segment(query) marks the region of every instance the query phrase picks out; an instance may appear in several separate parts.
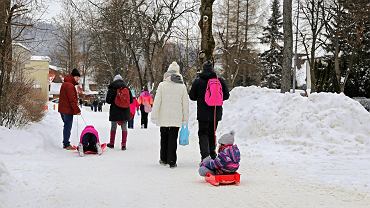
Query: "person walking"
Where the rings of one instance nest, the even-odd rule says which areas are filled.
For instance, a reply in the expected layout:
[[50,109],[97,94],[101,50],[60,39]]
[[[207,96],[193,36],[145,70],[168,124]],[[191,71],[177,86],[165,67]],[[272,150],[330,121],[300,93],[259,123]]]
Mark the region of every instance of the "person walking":
[[[106,100],[107,103],[110,104],[109,119],[111,122],[110,137],[110,142],[106,146],[110,148],[114,148],[117,125],[121,126],[122,133],[121,150],[126,150],[127,139],[128,135],[127,126],[127,121],[130,120],[130,111],[129,104],[133,101],[131,93],[120,75],[116,75],[114,78],[112,83],[108,86],[108,90]],[[126,108],[119,107],[116,102],[116,97],[119,96],[117,92],[122,89],[122,95],[120,91],[121,96],[128,96],[124,99],[129,99],[128,103]],[[124,91],[125,88],[128,91]]]
[[98,112],[102,112],[102,110],[103,102],[100,100],[99,99],[98,106]]
[[73,121],[73,115],[80,115],[81,111],[78,105],[77,91],[75,87],[78,83],[80,79],[80,74],[77,69],[73,69],[70,75],[66,76],[60,90],[59,104],[58,111],[60,113],[62,120],[64,124],[63,129],[63,148],[67,150],[75,150],[76,148],[70,144],[70,138]]
[[96,97],[93,102],[93,106],[94,112],[97,112],[98,105],[98,101]]
[[139,115],[139,112],[140,106],[136,98],[134,91],[131,91],[131,93],[133,96],[133,101],[130,105],[130,114],[131,118],[128,122],[128,128],[133,129],[134,127],[134,119],[136,111],[137,111]]
[[197,102],[197,118],[199,127],[198,132],[200,151],[202,160],[209,156],[213,159],[215,159],[217,155],[216,152],[216,138],[215,133],[219,122],[222,118],[222,106],[210,106],[206,103],[205,98],[209,79],[214,79],[218,80],[222,88],[223,100],[227,100],[229,97],[229,91],[225,82],[222,78],[218,78],[213,68],[212,62],[208,61],[203,64],[203,70],[193,82],[189,94],[190,99]]
[[152,111],[153,99],[146,86],[144,88],[138,100],[139,105],[140,103],[141,119],[141,128],[145,128],[146,129],[148,125],[148,114]]
[[176,62],[172,62],[164,76],[163,81],[159,84],[154,101],[151,119],[153,123],[160,127],[160,164],[167,165],[168,163],[171,169],[177,167],[177,140],[179,129],[183,124],[187,124],[189,116],[189,98],[186,87],[183,81],[183,79],[180,73],[180,67]]

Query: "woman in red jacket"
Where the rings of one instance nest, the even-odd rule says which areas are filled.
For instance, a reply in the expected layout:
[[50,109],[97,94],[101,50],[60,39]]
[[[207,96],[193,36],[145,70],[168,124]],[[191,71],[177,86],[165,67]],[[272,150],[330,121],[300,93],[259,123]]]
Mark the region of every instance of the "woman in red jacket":
[[70,145],[70,140],[71,130],[73,122],[73,115],[80,115],[80,109],[78,106],[78,99],[76,90],[75,85],[77,85],[80,78],[80,72],[76,69],[72,69],[71,75],[67,75],[64,79],[64,81],[61,87],[60,92],[58,111],[61,115],[61,117],[64,123],[63,132],[63,148],[67,150],[75,150],[76,148]]

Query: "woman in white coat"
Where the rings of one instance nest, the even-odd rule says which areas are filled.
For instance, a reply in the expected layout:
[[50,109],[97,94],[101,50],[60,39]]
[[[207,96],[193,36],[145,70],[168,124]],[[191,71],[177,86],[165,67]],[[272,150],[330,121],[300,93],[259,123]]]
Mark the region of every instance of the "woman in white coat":
[[170,168],[174,168],[177,167],[176,160],[177,162],[177,140],[180,127],[188,122],[189,114],[189,99],[186,87],[183,81],[183,79],[180,73],[180,66],[174,61],[169,67],[167,72],[164,75],[164,80],[159,84],[154,101],[151,118],[152,122],[159,126],[160,126],[160,134],[161,138],[160,147],[160,164],[165,165],[169,164]]

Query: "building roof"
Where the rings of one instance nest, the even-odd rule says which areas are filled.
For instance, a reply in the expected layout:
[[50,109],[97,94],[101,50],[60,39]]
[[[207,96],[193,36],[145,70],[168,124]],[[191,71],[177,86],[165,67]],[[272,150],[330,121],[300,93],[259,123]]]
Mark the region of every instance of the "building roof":
[[51,61],[50,57],[46,56],[31,56],[31,59],[29,60],[34,61],[46,61],[51,62]]
[[52,65],[49,65],[49,68],[56,71],[62,71],[64,68]]
[[14,46],[18,46],[24,48],[26,50],[31,51],[29,48],[22,44],[17,42],[13,42],[12,45]]

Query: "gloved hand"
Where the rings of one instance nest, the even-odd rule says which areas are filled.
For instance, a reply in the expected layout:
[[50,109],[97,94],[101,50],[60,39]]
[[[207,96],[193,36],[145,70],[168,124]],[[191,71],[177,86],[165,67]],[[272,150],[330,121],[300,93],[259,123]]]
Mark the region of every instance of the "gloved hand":
[[209,156],[205,158],[204,158],[200,164],[200,166],[205,166],[205,164],[209,162],[209,161],[213,159]]

